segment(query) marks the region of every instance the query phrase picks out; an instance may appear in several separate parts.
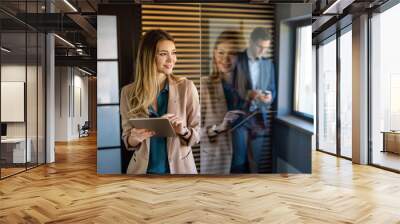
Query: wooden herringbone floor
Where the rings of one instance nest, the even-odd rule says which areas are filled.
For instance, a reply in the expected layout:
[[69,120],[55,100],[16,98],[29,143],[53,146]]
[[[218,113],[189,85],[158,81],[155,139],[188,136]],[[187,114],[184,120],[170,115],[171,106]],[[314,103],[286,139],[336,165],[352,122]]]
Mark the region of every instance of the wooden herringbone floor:
[[95,138],[91,137],[67,144],[57,144],[56,163],[40,167],[7,179],[0,181],[0,223],[173,223],[374,223],[400,223],[400,175],[368,166],[353,165],[348,161],[317,152],[313,153],[313,175],[267,175],[219,177],[158,177],[100,176],[96,175],[96,155]]

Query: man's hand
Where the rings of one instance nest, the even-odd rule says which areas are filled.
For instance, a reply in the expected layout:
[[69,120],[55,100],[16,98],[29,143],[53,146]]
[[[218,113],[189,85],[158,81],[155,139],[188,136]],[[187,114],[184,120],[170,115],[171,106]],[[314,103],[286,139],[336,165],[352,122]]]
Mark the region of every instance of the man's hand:
[[249,90],[248,95],[249,100],[259,100],[263,103],[271,103],[272,101],[272,96],[271,91],[252,90]]
[[261,93],[258,97],[261,102],[266,103],[271,103],[272,101],[272,96],[271,91],[265,91]]
[[256,90],[249,90],[247,96],[250,101],[255,99],[259,96],[260,92]]

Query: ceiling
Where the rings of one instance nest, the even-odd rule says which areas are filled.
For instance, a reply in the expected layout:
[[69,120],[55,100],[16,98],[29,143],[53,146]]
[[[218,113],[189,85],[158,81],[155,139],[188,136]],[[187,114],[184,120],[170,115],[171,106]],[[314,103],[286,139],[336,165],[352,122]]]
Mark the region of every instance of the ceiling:
[[[120,4],[144,2],[151,2],[147,0],[142,1],[138,0],[47,0],[47,6],[45,0],[0,0],[0,19],[2,31],[2,45],[12,49],[17,58],[27,54],[34,53],[36,46],[29,38],[26,51],[24,33],[27,28],[31,31],[53,32],[62,38],[55,38],[56,51],[56,64],[61,65],[79,65],[79,60],[86,65],[90,64],[92,70],[96,70],[96,26],[98,5],[111,3],[116,4]],[[328,8],[334,4],[335,0],[294,0],[292,2],[313,3],[313,36],[318,35],[331,26],[345,14],[354,14],[367,8],[382,4],[387,0],[336,0],[340,3],[337,7],[340,13],[334,14],[325,12]],[[290,2],[287,0],[276,0],[272,1],[264,0],[251,0],[247,2],[258,3],[269,3]],[[158,0],[153,0],[154,3],[171,2],[172,1]],[[63,38],[74,45],[74,47],[62,40]],[[205,0],[204,2],[212,2],[212,0]],[[186,2],[176,0],[173,2]],[[52,13],[46,13],[51,9]],[[246,2],[240,0],[237,2]]]
[[[45,32],[53,32],[58,35],[55,38],[55,45],[56,65],[73,66],[86,67],[92,71],[96,71],[96,21],[98,1],[94,0],[47,0],[47,6],[45,0],[0,0],[0,21],[2,33],[2,45],[12,51],[7,53],[2,50],[3,59],[13,62],[17,62],[36,57],[36,51],[43,49],[43,44],[37,44],[37,34]],[[25,32],[29,34],[25,38]]]
[[313,22],[312,26],[313,32],[313,44],[317,44],[328,37],[333,35],[336,31],[344,28],[352,23],[353,18],[358,16],[369,11],[372,11],[389,1],[387,0],[317,0],[314,5],[313,10]]

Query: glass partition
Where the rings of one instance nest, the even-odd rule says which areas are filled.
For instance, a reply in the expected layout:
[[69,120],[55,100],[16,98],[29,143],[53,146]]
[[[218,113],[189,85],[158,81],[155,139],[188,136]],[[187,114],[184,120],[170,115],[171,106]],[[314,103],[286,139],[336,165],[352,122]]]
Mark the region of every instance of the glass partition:
[[[0,60],[1,74],[0,80],[1,82],[1,134],[2,136],[0,148],[0,177],[3,178],[36,166],[45,162],[45,69],[45,35],[31,26],[2,13],[0,13],[1,26],[0,33],[1,56]],[[43,7],[38,7],[43,5],[45,1],[23,1],[17,2],[8,1],[0,3],[0,6],[10,7],[18,11],[22,17],[24,12],[31,13],[43,13]]]
[[19,32],[3,32],[1,35],[1,45],[3,50],[1,52],[1,104],[0,108],[1,112],[1,122],[3,126],[3,130],[1,143],[2,171],[1,170],[2,178],[26,170],[26,161],[30,162],[31,156],[31,151],[26,151],[26,135],[27,131],[26,120],[26,87],[27,67],[26,63],[27,57],[27,37],[25,31]]

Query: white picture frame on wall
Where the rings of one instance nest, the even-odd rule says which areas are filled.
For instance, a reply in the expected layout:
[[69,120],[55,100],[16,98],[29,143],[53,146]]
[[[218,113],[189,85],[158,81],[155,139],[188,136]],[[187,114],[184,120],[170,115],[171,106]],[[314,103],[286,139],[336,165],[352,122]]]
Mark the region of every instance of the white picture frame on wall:
[[10,82],[2,81],[1,84],[1,122],[25,122],[24,115],[25,90],[25,82],[20,82],[16,81],[14,82]]

